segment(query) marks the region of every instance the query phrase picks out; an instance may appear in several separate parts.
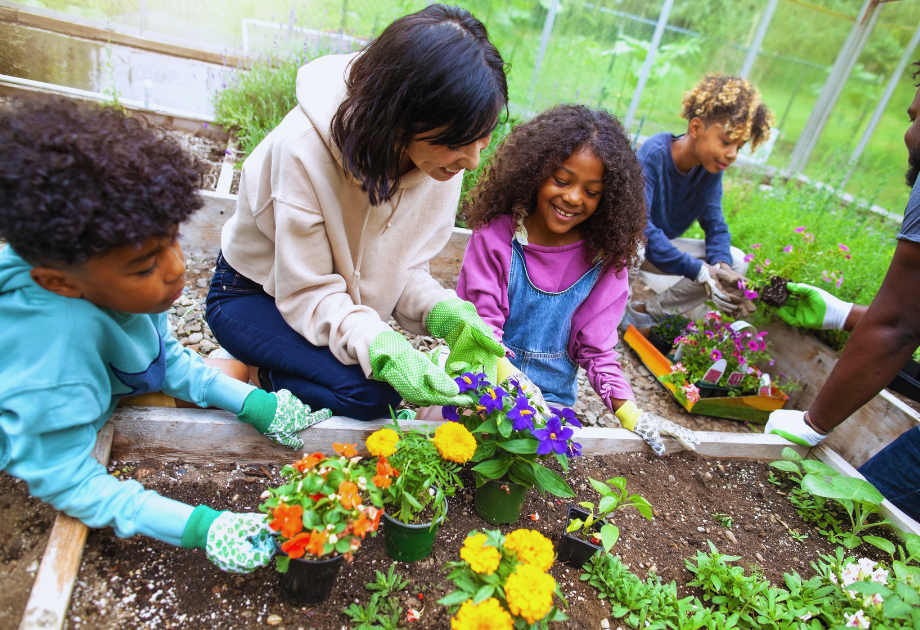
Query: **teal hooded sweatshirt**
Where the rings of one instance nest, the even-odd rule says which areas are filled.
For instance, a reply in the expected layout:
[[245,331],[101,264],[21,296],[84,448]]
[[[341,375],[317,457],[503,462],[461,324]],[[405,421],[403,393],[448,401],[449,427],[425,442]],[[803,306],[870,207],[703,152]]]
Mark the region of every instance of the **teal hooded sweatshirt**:
[[31,266],[8,246],[0,252],[0,469],[27,482],[32,495],[92,527],[113,527],[119,538],[141,534],[179,546],[193,508],[148,490],[135,480],[119,481],[91,456],[97,433],[109,417],[121,397],[160,390],[172,396],[204,406],[214,406],[239,414],[253,386],[235,380],[204,364],[199,355],[182,347],[170,332],[166,314],[128,314],[101,308],[86,300],[61,297],[38,286],[30,277]]

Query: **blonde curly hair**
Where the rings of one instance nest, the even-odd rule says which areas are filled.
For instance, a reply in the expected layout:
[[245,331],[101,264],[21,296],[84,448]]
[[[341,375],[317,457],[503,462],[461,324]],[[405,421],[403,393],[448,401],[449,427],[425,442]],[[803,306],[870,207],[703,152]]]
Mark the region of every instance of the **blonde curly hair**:
[[699,117],[707,127],[714,123],[722,124],[725,131],[733,141],[740,138],[751,142],[751,148],[755,149],[770,137],[770,128],[776,123],[773,114],[763,103],[759,91],[744,78],[711,74],[705,76],[699,84],[683,95],[681,116],[688,121]]

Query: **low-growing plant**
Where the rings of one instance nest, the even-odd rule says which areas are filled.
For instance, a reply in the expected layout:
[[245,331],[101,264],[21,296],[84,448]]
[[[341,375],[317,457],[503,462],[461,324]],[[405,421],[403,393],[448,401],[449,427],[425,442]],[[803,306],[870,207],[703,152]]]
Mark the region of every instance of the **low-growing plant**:
[[282,486],[267,489],[268,497],[258,508],[268,515],[270,529],[278,533],[278,538],[283,554],[276,557],[277,570],[284,574],[287,570],[291,559],[305,557],[317,559],[341,554],[350,561],[367,534],[375,535],[382,511],[373,506],[363,505],[362,491],[373,496],[377,489],[367,482],[368,472],[357,455],[354,444],[337,444],[332,445],[339,457],[327,457],[322,453],[306,454],[299,460],[282,468],[281,475],[286,481]]
[[453,583],[456,589],[437,602],[446,606],[454,617],[451,622],[452,630],[470,630],[487,627],[492,630],[531,629],[548,629],[547,623],[566,620],[567,616],[555,605],[553,598],[557,597],[567,606],[561,590],[548,572],[554,561],[555,554],[552,542],[535,530],[518,529],[504,536],[499,530],[473,531],[469,533],[460,552],[461,560],[447,563],[449,581]]
[[[619,528],[612,524],[607,522],[607,518],[619,509],[631,506],[636,508],[642,516],[651,521],[653,517],[653,511],[649,502],[639,494],[627,495],[626,489],[627,481],[624,477],[609,478],[606,483],[589,478],[590,483],[602,497],[597,507],[597,514],[595,515],[595,505],[590,502],[581,502],[577,504],[589,511],[589,515],[584,520],[577,518],[572,520],[565,531],[571,533],[579,530],[580,537],[585,540],[598,536],[606,553],[615,545],[619,537]],[[602,523],[599,532],[595,533],[595,527],[598,522]]]
[[722,527],[731,528],[733,524],[733,517],[730,515],[718,513],[712,513],[711,515]]
[[393,424],[374,432],[366,441],[367,450],[376,457],[375,474],[370,481],[380,490],[378,507],[392,506],[389,515],[404,523],[415,524],[426,509],[430,512],[432,529],[445,516],[447,508],[446,499],[464,486],[457,475],[461,465],[472,457],[476,449],[476,441],[466,428],[458,424],[444,424],[438,427],[432,437],[427,427],[404,431],[394,417]]
[[572,426],[582,428],[572,409],[551,407],[543,409],[531,399],[531,394],[512,377],[508,379],[510,385],[508,391],[487,381],[485,374],[466,373],[456,378],[461,393],[466,393],[477,402],[465,408],[450,406],[443,407],[443,418],[462,425],[476,437],[477,446],[472,461],[477,463],[472,469],[476,474],[476,488],[480,487],[491,479],[507,478],[526,487],[535,487],[543,494],[548,493],[561,497],[574,497],[575,493],[564,478],[542,463],[553,456],[566,473],[568,469],[568,457],[581,455],[581,445],[573,440]]
[[666,342],[673,344],[676,338],[682,334],[691,320],[683,315],[678,313],[673,313],[667,315],[651,328],[651,332]]
[[404,608],[399,604],[399,600],[396,594],[408,585],[408,580],[395,572],[396,562],[391,565],[387,574],[376,570],[376,581],[366,584],[366,589],[374,593],[367,604],[363,606],[353,602],[344,612],[352,620],[352,630],[397,630],[399,622],[403,615]]

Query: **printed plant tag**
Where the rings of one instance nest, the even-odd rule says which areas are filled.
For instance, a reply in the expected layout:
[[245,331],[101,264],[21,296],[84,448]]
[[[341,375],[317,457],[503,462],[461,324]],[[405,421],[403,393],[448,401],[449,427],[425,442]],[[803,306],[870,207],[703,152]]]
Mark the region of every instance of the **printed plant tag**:
[[714,362],[707,371],[703,378],[701,379],[702,381],[716,386],[724,373],[727,366],[727,361],[724,359],[719,359],[718,361]]
[[744,378],[744,374],[738,372],[734,372],[729,375],[728,384],[732,386],[739,386],[742,382]]
[[738,332],[743,329],[748,327],[752,327],[752,325],[744,320],[738,320],[729,325],[729,326],[733,331]]

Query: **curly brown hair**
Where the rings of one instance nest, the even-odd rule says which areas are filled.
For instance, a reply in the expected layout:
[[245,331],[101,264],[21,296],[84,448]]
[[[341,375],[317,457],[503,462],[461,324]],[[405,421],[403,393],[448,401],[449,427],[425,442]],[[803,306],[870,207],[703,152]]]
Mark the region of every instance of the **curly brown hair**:
[[583,105],[563,104],[545,111],[533,119],[515,127],[499,146],[490,165],[462,209],[466,222],[474,230],[484,227],[493,219],[504,214],[512,214],[518,207],[528,214],[534,212],[538,188],[574,153],[588,147],[604,165],[604,187],[599,204],[592,216],[583,223],[588,261],[593,260],[601,251],[605,266],[613,265],[616,270],[639,263],[638,246],[643,243],[647,217],[642,170],[619,120],[604,109],[593,110]]
[[119,109],[60,97],[38,96],[14,101],[10,109],[0,112],[0,235],[30,264],[51,266],[80,264],[123,246],[141,243],[152,237],[165,238],[204,203],[198,193],[200,177],[195,159],[184,152],[177,141],[141,117],[131,117]]
[[707,127],[715,123],[722,124],[729,137],[733,140],[740,138],[751,141],[751,148],[755,149],[770,138],[770,128],[776,124],[772,113],[763,103],[759,91],[744,78],[711,74],[705,76],[699,84],[683,95],[681,117],[688,121],[699,117]]

